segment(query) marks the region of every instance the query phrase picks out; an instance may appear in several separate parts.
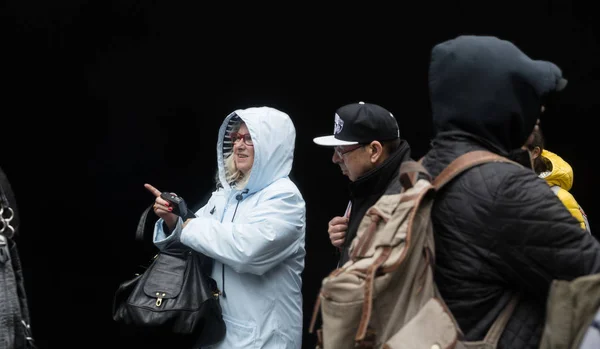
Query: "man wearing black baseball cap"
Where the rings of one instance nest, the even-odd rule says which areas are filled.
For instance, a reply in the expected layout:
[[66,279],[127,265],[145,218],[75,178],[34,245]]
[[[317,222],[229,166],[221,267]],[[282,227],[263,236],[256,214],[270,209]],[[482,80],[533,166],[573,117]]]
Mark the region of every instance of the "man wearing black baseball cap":
[[359,102],[340,107],[335,114],[333,135],[317,137],[313,140],[316,144],[334,148],[332,160],[351,181],[349,186],[350,196],[350,201],[344,216],[335,217],[329,222],[328,231],[332,244],[341,249],[339,267],[348,261],[348,250],[353,239],[356,235],[359,223],[369,207],[373,205],[386,191],[390,185],[399,185],[398,176],[399,167],[402,162],[410,159],[410,145],[405,141],[400,139],[399,127],[393,114],[381,106],[374,104]]

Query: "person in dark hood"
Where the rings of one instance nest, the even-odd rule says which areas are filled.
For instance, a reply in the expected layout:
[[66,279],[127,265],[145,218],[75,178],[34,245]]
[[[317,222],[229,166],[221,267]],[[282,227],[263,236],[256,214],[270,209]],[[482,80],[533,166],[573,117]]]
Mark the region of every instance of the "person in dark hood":
[[[435,279],[442,296],[456,319],[467,340],[482,340],[494,321],[515,295],[519,294],[519,301],[498,343],[499,348],[521,349],[538,347],[544,322],[546,301],[551,283],[554,279],[571,280],[579,276],[600,272],[600,243],[583,230],[546,183],[529,168],[509,163],[494,162],[476,166],[458,176],[438,193],[432,212],[436,247]],[[542,113],[542,106],[551,95],[565,87],[566,83],[559,68],[550,62],[531,59],[512,43],[495,37],[479,36],[461,36],[433,46],[429,70],[429,86],[435,135],[422,163],[434,178],[453,160],[471,150],[485,150],[510,158],[529,156],[527,149],[522,149]]]

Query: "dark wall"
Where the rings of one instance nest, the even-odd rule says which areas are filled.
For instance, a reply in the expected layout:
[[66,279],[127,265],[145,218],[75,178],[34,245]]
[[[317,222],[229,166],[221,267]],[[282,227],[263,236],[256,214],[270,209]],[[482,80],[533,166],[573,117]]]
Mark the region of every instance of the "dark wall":
[[[562,68],[570,84],[557,102],[550,106],[542,122],[549,148],[563,156],[575,169],[575,183],[572,192],[587,212],[593,227],[599,224],[592,168],[595,149],[593,121],[600,109],[595,100],[599,75],[598,29],[591,10],[557,1],[527,1],[515,7],[506,3],[485,8],[461,2],[446,2],[442,5],[426,4],[384,8],[346,6],[327,13],[322,7],[244,8],[177,7],[169,2],[157,3],[125,0],[117,1],[8,1],[2,15],[3,51],[2,145],[0,163],[15,189],[23,222],[19,241],[30,300],[34,334],[42,348],[88,347],[93,343],[107,348],[124,342],[111,319],[112,294],[119,283],[129,277],[133,269],[151,255],[153,247],[133,241],[139,215],[154,198],[142,187],[147,181],[162,190],[175,191],[197,206],[212,188],[216,161],[216,134],[221,121],[231,110],[267,104],[289,113],[297,129],[295,162],[292,175],[307,201],[307,254],[304,278],[305,324],[307,328],[322,278],[336,266],[335,250],[328,241],[326,226],[331,217],[343,213],[347,200],[346,179],[330,161],[332,152],[314,145],[311,138],[332,132],[335,108],[359,100],[382,104],[397,116],[403,137],[412,144],[414,158],[425,154],[432,132],[427,87],[427,70],[430,50],[434,44],[461,34],[495,35],[513,41],[532,57],[554,61]],[[314,335],[305,335],[305,348],[314,347]]]

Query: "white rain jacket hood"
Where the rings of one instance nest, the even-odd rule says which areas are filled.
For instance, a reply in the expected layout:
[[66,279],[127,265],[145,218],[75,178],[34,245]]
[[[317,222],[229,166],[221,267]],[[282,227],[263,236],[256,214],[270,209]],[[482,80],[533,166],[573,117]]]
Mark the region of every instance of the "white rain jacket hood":
[[[206,205],[196,212],[198,218],[190,220],[183,230],[181,218],[172,234],[167,237],[162,229],[162,219],[156,223],[154,240],[158,248],[177,240],[215,260],[212,275],[223,294],[220,300],[227,329],[225,340],[210,348],[302,348],[302,273],[304,268],[305,248],[305,202],[297,187],[288,177],[292,167],[296,133],[293,123],[287,114],[269,107],[258,107],[235,111],[226,117],[219,131],[217,146],[218,176],[221,187],[214,192]],[[254,160],[249,179],[245,188],[237,189],[226,182],[224,159],[233,151],[229,134],[239,118],[245,123],[253,140]]]

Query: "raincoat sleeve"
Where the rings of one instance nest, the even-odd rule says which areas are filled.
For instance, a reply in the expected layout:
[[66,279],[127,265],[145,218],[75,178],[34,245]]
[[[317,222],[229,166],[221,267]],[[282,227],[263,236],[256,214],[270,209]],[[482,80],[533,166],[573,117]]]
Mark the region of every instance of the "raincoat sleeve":
[[154,243],[157,248],[162,251],[164,249],[168,246],[179,243],[179,238],[181,234],[182,226],[182,220],[183,219],[179,218],[175,228],[171,234],[167,235],[164,229],[163,219],[159,219],[155,224],[154,233]]
[[182,243],[229,266],[239,273],[245,272],[261,275],[276,266],[303,246],[305,226],[305,203],[299,192],[275,186],[276,188],[267,187],[255,195],[261,195],[255,206],[245,208],[242,223],[230,222],[222,222],[202,215],[198,218],[190,220],[186,226],[182,229],[180,238]]

